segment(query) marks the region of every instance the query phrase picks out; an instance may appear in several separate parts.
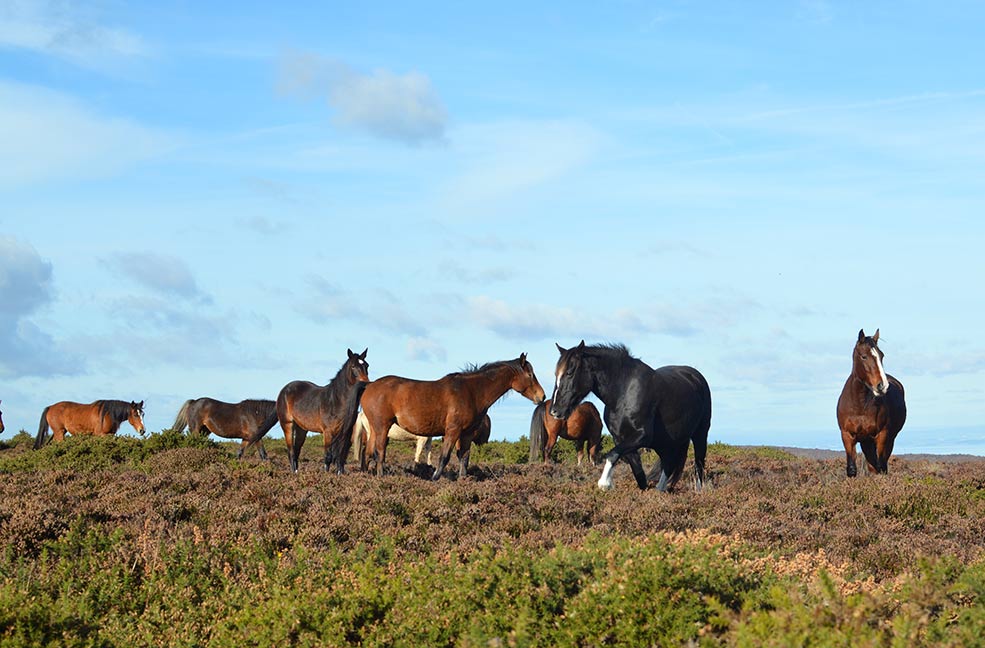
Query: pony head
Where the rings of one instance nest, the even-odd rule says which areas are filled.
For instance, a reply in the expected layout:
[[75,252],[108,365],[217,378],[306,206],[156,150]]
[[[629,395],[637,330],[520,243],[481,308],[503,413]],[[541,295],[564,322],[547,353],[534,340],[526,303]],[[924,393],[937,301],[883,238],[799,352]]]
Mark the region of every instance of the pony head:
[[145,434],[145,428],[143,420],[144,412],[143,408],[144,404],[144,401],[137,402],[131,401],[129,405],[128,421],[139,434],[143,437]]
[[519,370],[517,371],[511,384],[512,389],[533,402],[538,404],[544,401],[545,397],[545,393],[536,377],[533,367],[527,360],[526,353],[522,353],[517,361]]
[[562,420],[568,418],[577,405],[587,396],[592,386],[592,377],[585,351],[585,343],[583,339],[578,346],[570,349],[565,349],[556,343],[560,355],[555,372],[555,386],[551,401],[550,415]]
[[878,348],[879,332],[878,328],[873,337],[866,336],[863,329],[860,330],[853,354],[853,375],[869,389],[875,397],[884,396],[889,390],[889,381],[883,366],[884,353]]
[[368,347],[360,354],[354,353],[351,349],[347,349],[348,358],[344,368],[344,373],[350,385],[359,382],[363,382],[367,383],[371,381],[368,374],[368,364],[365,359],[368,351]]

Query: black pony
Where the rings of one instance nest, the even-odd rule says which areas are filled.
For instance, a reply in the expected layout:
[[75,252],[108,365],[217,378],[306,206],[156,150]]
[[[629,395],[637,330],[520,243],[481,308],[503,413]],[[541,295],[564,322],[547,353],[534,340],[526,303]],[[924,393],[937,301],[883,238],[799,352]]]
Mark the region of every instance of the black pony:
[[[670,366],[654,369],[631,355],[623,345],[586,346],[583,340],[577,347],[567,350],[557,344],[560,354],[555,373],[556,381],[550,414],[561,419],[567,418],[591,390],[605,403],[604,420],[615,443],[615,448],[606,455],[606,462],[598,484],[601,489],[612,488],[612,467],[621,457],[629,464],[641,490],[661,472],[657,489],[665,490],[674,486],[683,473],[689,442],[694,444],[696,489],[700,490],[704,477],[704,467],[711,416],[711,393],[706,380],[696,369],[686,366]],[[653,448],[660,458],[649,475],[644,472],[638,452],[639,448]]]

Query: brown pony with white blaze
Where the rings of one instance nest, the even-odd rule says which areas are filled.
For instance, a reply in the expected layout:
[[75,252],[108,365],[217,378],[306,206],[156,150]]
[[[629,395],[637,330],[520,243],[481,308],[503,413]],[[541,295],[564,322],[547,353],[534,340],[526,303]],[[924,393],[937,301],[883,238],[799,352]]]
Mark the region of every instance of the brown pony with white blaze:
[[454,449],[458,447],[459,477],[466,476],[471,445],[490,406],[512,389],[535,403],[543,402],[545,395],[524,352],[518,359],[494,362],[448,375],[434,381],[421,381],[388,375],[369,384],[362,395],[361,404],[370,426],[369,448],[376,463],[376,474],[382,476],[388,438],[387,432],[394,423],[417,436],[440,436],[444,438],[440,457],[432,479],[439,479]]
[[837,419],[846,453],[847,464],[846,469],[849,478],[857,475],[855,444],[860,444],[870,472],[883,474],[888,472],[888,461],[893,449],[895,438],[905,423],[906,411],[904,388],[898,380],[885,372],[883,365],[884,354],[878,347],[879,329],[869,338],[861,329],[854,348],[852,372],[845,384],[837,403]]
[[342,474],[351,443],[351,431],[355,423],[362,391],[369,381],[368,364],[365,359],[368,349],[357,355],[347,348],[348,358],[328,385],[322,387],[307,381],[294,381],[288,384],[280,391],[276,403],[277,416],[284,432],[291,469],[297,473],[300,454],[307,431],[322,433],[325,448],[324,469],[328,470],[334,458],[337,474]]
[[41,416],[34,449],[40,449],[47,441],[47,433],[50,427],[52,434],[51,440],[58,442],[64,440],[65,434],[100,436],[115,435],[123,421],[127,421],[142,437],[145,433],[143,418],[143,402],[127,402],[119,400],[98,400],[88,404],[83,404],[67,401],[58,402],[45,408]]
[[557,419],[549,413],[552,401],[549,399],[536,407],[532,416],[530,428],[530,462],[542,461],[546,464],[559,438],[574,441],[577,451],[577,465],[581,465],[584,454],[584,448],[587,442],[590,462],[597,466],[601,442],[603,425],[599,411],[591,402],[581,402],[567,419]]
[[236,458],[242,458],[248,448],[256,444],[261,460],[268,460],[262,439],[278,420],[276,409],[276,404],[273,400],[249,399],[233,404],[206,397],[186,401],[180,409],[172,426],[173,430],[182,431],[187,424],[190,433],[207,435],[211,433],[223,438],[243,440]]

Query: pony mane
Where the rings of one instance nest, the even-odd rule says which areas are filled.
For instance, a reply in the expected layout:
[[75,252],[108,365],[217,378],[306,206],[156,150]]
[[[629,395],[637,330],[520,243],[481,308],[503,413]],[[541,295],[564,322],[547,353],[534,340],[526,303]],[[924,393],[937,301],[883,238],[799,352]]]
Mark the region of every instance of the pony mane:
[[119,400],[98,400],[97,403],[102,415],[108,415],[112,420],[119,421],[123,421],[129,419],[130,409],[130,403]]
[[334,411],[338,408],[344,408],[347,401],[347,394],[349,386],[343,375],[350,361],[346,360],[340,367],[336,374],[326,386],[322,392],[322,397],[327,407]]
[[272,400],[262,399],[246,399],[239,403],[240,406],[250,408],[259,413],[268,414],[276,409],[276,402]]
[[461,371],[449,374],[451,376],[467,376],[479,374],[484,372],[502,367],[508,367],[518,374],[522,369],[517,358],[512,360],[495,361],[486,363],[480,366],[475,364],[469,363],[465,365]]
[[628,347],[621,343],[601,343],[603,344],[590,345],[585,347],[585,351],[608,357],[628,359],[638,359],[632,355]]

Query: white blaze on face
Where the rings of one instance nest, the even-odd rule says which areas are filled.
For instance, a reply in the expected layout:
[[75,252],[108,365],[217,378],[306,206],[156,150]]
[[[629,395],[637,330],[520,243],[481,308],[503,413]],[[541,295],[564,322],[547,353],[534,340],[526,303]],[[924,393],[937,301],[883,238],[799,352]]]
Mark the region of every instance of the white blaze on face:
[[598,488],[605,490],[609,490],[613,488],[612,473],[614,466],[613,462],[607,458],[600,478],[598,482]]
[[887,376],[884,370],[880,353],[875,347],[871,350],[878,369],[880,378],[880,386],[882,393],[886,393],[888,391],[889,383]]
[[566,367],[562,365],[557,371],[555,377],[555,383],[554,392],[552,396],[552,403],[555,402],[560,390],[561,386],[561,382],[565,372]]

